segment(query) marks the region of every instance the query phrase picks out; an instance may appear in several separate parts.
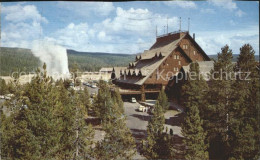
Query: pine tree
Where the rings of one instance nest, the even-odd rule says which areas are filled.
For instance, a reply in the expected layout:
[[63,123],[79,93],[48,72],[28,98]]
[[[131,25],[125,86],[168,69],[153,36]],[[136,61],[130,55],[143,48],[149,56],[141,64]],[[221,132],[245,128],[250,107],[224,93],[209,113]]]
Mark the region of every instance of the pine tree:
[[200,118],[199,113],[198,106],[192,105],[194,106],[188,106],[190,107],[185,118],[182,128],[182,132],[184,137],[184,143],[186,147],[185,154],[185,159],[191,160],[195,159],[196,160],[204,159],[208,159],[208,152],[206,151],[208,146],[205,143],[206,134],[205,133],[202,127],[203,122],[202,121]]
[[81,91],[67,90],[63,84],[63,80],[56,83],[56,87],[59,91],[58,98],[60,100],[59,105],[56,106],[56,111],[55,113],[57,117],[59,117],[62,122],[57,129],[59,129],[61,136],[59,143],[58,152],[57,150],[56,157],[59,159],[85,159],[90,157],[91,151],[90,152],[94,132],[93,131],[92,126],[86,124],[85,119],[87,116],[87,109],[86,105],[89,100],[87,90]]
[[2,158],[11,159],[40,159],[39,147],[40,147],[35,138],[32,131],[27,129],[29,124],[28,123],[28,111],[26,108],[22,108],[18,110],[15,110],[8,118],[7,116],[5,120],[1,119],[1,134],[2,132],[1,141],[1,149],[2,153],[1,156]]
[[75,123],[74,121],[75,135],[75,142],[74,140],[75,150],[74,159],[84,159],[88,158],[89,159],[92,152],[90,146],[92,145],[92,141],[94,134],[94,132],[91,125],[87,125],[85,121],[85,120],[87,117],[87,109],[85,105],[80,100],[79,93],[74,93],[76,94],[72,94],[75,98],[73,101],[75,113],[74,117]]
[[57,103],[55,88],[49,83],[49,79],[46,73],[46,67],[44,64],[44,72],[41,78],[39,75],[34,78],[31,83],[26,85],[21,92],[17,92],[14,100],[13,98],[13,103],[8,104],[8,107],[13,109],[13,113],[11,113],[11,116],[6,119],[7,123],[5,124],[13,127],[2,126],[6,129],[3,132],[5,139],[5,145],[12,149],[12,151],[7,151],[7,158],[28,159],[49,159],[55,157],[58,145],[60,134],[57,129],[57,127],[60,122],[54,115],[55,109],[54,109]]
[[153,115],[148,123],[147,130],[147,137],[146,142],[143,147],[145,157],[146,157],[149,159],[161,159],[161,158],[165,159],[171,158],[173,155],[171,151],[170,144],[169,145],[170,140],[169,136],[167,134],[163,133],[164,125],[165,121],[163,108],[162,107],[159,103],[159,101],[157,101],[154,107]]
[[[203,122],[200,117],[199,111],[199,107],[203,110],[203,106],[205,102],[204,100],[207,89],[207,85],[205,81],[201,75],[200,74],[199,67],[198,63],[193,63],[191,64],[190,65],[190,75],[187,80],[184,84],[182,88],[183,98],[185,108],[187,112],[184,122],[182,126],[182,131],[184,138],[184,143],[186,147],[185,154],[185,158],[188,159],[208,159],[208,154],[207,150],[208,146],[205,142],[206,138],[206,134],[203,129],[202,126],[203,126]],[[193,75],[192,77],[190,76]]]
[[168,109],[169,107],[168,99],[166,94],[164,90],[162,89],[159,94],[158,97],[158,101],[159,103],[162,107],[165,113]]
[[65,88],[63,84],[63,80],[62,80],[58,82],[57,81],[56,86],[58,90],[58,95],[60,102],[57,104],[55,114],[62,122],[57,129],[58,129],[60,133],[62,133],[60,138],[58,150],[55,156],[59,159],[71,159],[73,158],[73,154],[75,151],[75,145],[74,147],[75,141],[75,126],[74,128],[76,110],[75,109],[73,102],[72,94]]
[[5,80],[0,78],[0,95],[4,95],[8,93],[8,88],[6,84]]
[[203,115],[204,109],[206,105],[206,102],[205,97],[208,91],[208,86],[206,82],[200,73],[199,67],[198,63],[194,63],[190,64],[189,76],[187,81],[185,81],[182,87],[182,100],[187,111],[189,108],[189,106],[193,106],[194,105],[199,107],[199,111],[201,112],[201,116]]
[[43,67],[43,72],[38,71],[37,76],[32,79],[31,83],[28,83],[24,86],[17,85],[14,98],[7,105],[12,111],[10,116],[2,118],[1,127],[2,139],[1,148],[3,152],[2,156],[8,159],[73,159],[71,158],[80,159],[88,159],[90,154],[90,148],[93,136],[93,131],[92,127],[85,124],[86,113],[86,107],[79,98],[79,93],[75,93],[74,90],[68,91],[63,85],[62,81],[57,82],[54,84],[50,77],[47,76],[45,63]]
[[[125,118],[121,108],[120,108],[118,104],[113,101],[110,95],[107,93],[108,96],[104,99],[107,108],[106,110],[106,114],[101,114],[103,121],[102,126],[104,129],[106,133],[105,137],[102,141],[97,143],[94,152],[94,157],[98,159],[131,159],[131,158],[135,153],[135,141],[131,134],[130,130],[126,127]],[[98,103],[103,98],[98,96]],[[100,103],[104,105],[104,102]],[[103,90],[106,88],[102,88]],[[100,91],[99,94],[101,94]]]
[[124,104],[122,100],[121,96],[119,92],[119,89],[115,89],[115,91],[111,92],[111,97],[112,95],[113,102],[118,104],[120,112],[123,113],[124,113],[124,105],[123,107]]
[[230,147],[229,159],[255,159],[255,160],[259,159],[259,143],[257,140],[259,139],[255,136],[255,132],[254,128],[255,127],[250,124],[242,122],[238,122],[235,124],[233,124],[230,132],[235,134],[230,134],[229,141],[229,142],[231,146]]
[[101,118],[102,122],[110,121],[109,120],[111,117],[110,112],[112,112],[114,103],[111,97],[111,93],[109,88],[107,84],[105,83],[99,83],[99,88],[98,93],[96,98],[95,96],[94,103],[94,111],[97,117]]
[[[254,51],[250,44],[246,44],[240,48],[240,53],[235,70],[238,74],[235,83],[233,84],[234,92],[232,95],[233,100],[232,103],[232,109],[230,114],[229,131],[229,137],[228,141],[229,147],[229,152],[228,157],[238,159],[257,159],[259,156],[259,143],[258,145],[259,137],[259,121],[258,117],[259,109],[259,72],[257,71],[256,64],[254,57]],[[246,150],[244,145],[248,146]],[[252,144],[245,144],[250,142]],[[250,129],[250,132],[246,131]]]
[[208,135],[207,139],[209,140],[210,144],[209,152],[210,154],[210,158],[213,156],[217,156],[214,158],[225,158],[227,149],[228,127],[228,121],[229,117],[228,116],[231,109],[231,100],[232,86],[234,75],[233,71],[232,58],[232,51],[227,45],[222,48],[220,53],[218,53],[218,59],[214,64],[214,68],[211,74],[211,78],[209,82],[209,87],[210,89],[207,95],[207,100],[209,105],[204,109],[204,113],[202,114],[202,118],[204,121],[204,128]]
[[79,93],[79,99],[84,106],[85,106],[87,110],[85,111],[88,111],[92,106],[90,100],[90,98],[88,90],[85,86],[83,91],[80,90]]

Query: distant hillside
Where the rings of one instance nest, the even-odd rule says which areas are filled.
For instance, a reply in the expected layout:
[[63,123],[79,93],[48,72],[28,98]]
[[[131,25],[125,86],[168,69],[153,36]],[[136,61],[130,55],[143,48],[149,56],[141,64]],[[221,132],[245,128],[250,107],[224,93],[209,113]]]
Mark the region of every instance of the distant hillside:
[[31,51],[32,50],[27,49],[15,48],[11,48],[1,47],[0,50],[0,75],[10,75],[10,73],[18,71],[27,73],[31,71],[33,71],[41,64],[40,60],[33,55]]
[[[102,67],[123,66],[127,66],[129,62],[135,60],[135,55],[119,54],[115,54],[88,52],[79,52],[72,50],[67,50],[68,55],[69,67],[74,63],[78,64],[80,70],[85,71],[97,71]],[[30,49],[14,48],[1,47],[0,54],[0,75],[2,76],[6,76],[15,71],[23,71],[29,73],[27,72],[33,71],[38,67],[42,64],[41,63],[39,59],[33,55]]]
[[129,62],[133,62],[131,61],[135,60],[135,55],[123,54],[112,54],[108,53],[92,52],[79,52],[72,50],[67,50],[69,62],[69,67],[74,63],[78,64],[81,70],[86,71],[97,71],[102,67],[122,66],[127,66]]
[[[108,53],[90,52],[79,52],[72,50],[67,50],[68,55],[69,67],[69,69],[72,64],[77,63],[81,71],[97,71],[102,67],[123,66],[127,66],[129,62],[131,62],[135,60],[135,55],[125,54],[112,54]],[[20,71],[29,72],[34,70],[41,65],[41,63],[39,59],[32,54],[31,50],[27,49],[15,48],[11,48],[1,47],[0,54],[0,75],[8,75],[13,72],[16,71]],[[210,58],[217,59],[217,55],[209,55]],[[237,60],[238,55],[233,55],[233,61]],[[259,60],[259,55],[255,55],[256,60]]]
[[[233,58],[232,61],[235,62],[236,62],[238,57],[239,57],[239,54],[233,54]],[[209,58],[216,60],[217,60],[217,55],[209,55],[208,54]],[[259,55],[255,55],[255,60],[258,61],[259,61]]]

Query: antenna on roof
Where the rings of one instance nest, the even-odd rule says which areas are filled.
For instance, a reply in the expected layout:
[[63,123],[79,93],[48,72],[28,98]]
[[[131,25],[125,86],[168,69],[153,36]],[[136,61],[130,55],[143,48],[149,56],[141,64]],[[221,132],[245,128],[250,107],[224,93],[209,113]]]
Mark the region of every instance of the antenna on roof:
[[156,38],[157,36],[157,24],[156,26]]
[[181,31],[181,16],[180,19],[180,26],[179,31]]
[[188,18],[188,31],[189,33],[190,23],[190,18]]
[[167,17],[167,35],[168,33],[168,15]]

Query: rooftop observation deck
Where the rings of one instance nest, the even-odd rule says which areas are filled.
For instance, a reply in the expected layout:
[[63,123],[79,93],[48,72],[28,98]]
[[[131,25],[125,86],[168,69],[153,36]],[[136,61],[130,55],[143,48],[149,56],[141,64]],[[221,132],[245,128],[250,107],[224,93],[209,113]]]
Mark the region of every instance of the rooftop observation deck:
[[182,31],[177,31],[171,32],[157,36],[156,38],[159,38],[167,36],[172,35],[179,33],[188,33],[188,31],[184,30],[180,30]]

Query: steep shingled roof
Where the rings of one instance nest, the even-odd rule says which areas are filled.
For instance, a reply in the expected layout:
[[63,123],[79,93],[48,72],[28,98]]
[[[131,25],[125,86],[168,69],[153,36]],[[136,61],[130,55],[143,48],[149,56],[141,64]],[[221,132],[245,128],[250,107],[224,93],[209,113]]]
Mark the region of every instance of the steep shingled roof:
[[[134,84],[138,85],[142,85],[150,76],[167,58],[172,52],[178,48],[184,56],[185,57],[191,62],[191,60],[181,48],[178,44],[186,35],[189,35],[188,32],[173,32],[175,33],[170,33],[166,35],[160,36],[162,37],[157,37],[157,41],[154,44],[150,49],[145,51],[140,55],[141,59],[139,57],[137,61],[130,63],[130,68],[126,69],[126,74],[128,75],[130,69],[130,74],[132,75],[133,70],[138,70],[138,73],[140,70],[142,74],[141,78],[140,76],[126,76],[126,78],[121,78],[117,79],[117,82],[124,83]],[[208,58],[206,54],[205,53],[206,57],[206,60]],[[136,73],[137,75],[137,71],[135,71]]]
[[[199,65],[199,69],[201,74],[205,80],[209,80],[208,74],[209,74],[212,69],[214,69],[214,61],[201,61],[196,63],[200,64]],[[185,74],[189,73],[190,68],[190,64],[186,66],[183,66],[182,69],[184,70]]]

